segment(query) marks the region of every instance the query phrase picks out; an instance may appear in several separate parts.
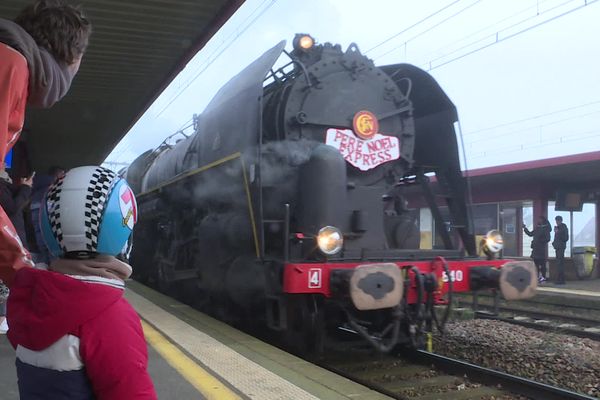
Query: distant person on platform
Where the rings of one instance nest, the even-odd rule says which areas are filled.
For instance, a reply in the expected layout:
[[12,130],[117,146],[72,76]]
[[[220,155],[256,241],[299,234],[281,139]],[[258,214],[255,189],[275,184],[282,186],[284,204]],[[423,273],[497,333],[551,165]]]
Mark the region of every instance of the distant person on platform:
[[58,258],[52,261],[48,269],[22,268],[17,271],[8,298],[8,339],[16,351],[16,368],[20,400],[58,399],[65,400],[155,400],[157,396],[147,369],[148,363],[147,347],[139,316],[124,297],[125,281],[132,273],[132,267],[114,256],[128,252],[128,241],[137,218],[135,198],[127,183],[110,170],[101,167],[90,166],[73,169],[51,186],[45,198],[40,221],[44,238],[50,249]]
[[25,224],[23,213],[30,200],[31,196],[33,177],[20,178],[18,184],[14,185],[11,178],[5,169],[3,163],[0,166],[0,205],[7,215],[15,228],[20,239],[23,244],[27,243]]
[[[91,33],[91,25],[80,9],[72,6],[61,0],[39,0],[21,11],[14,21],[0,19],[0,161],[4,161],[5,155],[16,142],[23,128],[26,104],[47,109],[64,97],[70,88],[72,80],[78,70]],[[0,278],[9,284],[15,269],[33,265],[31,257],[19,241],[15,230],[4,212],[0,207]]]
[[524,223],[523,226],[524,233],[530,237],[534,237],[531,243],[531,250],[532,248],[531,256],[538,271],[539,283],[546,281],[547,277],[547,270],[546,266],[547,260],[547,246],[551,239],[552,228],[550,222],[544,216],[540,216],[537,224],[533,230],[530,232]]
[[556,224],[554,228],[554,239],[552,243],[556,253],[557,270],[558,274],[556,284],[561,285],[565,284],[564,258],[564,254],[566,249],[566,245],[569,240],[569,233],[568,229],[561,216],[556,216],[555,220]]
[[33,183],[30,208],[31,210],[31,221],[34,231],[37,250],[32,255],[35,263],[49,265],[51,257],[48,249],[44,242],[39,222],[41,206],[43,198],[49,187],[59,179],[65,177],[65,168],[54,166],[50,167],[47,174],[39,174],[35,176]]

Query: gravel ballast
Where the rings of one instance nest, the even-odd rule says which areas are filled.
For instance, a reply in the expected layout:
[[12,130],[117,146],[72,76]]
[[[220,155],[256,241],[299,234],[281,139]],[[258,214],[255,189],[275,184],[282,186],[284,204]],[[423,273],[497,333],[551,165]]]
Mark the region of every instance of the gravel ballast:
[[566,335],[539,331],[499,321],[487,320],[472,320],[447,323],[445,335],[436,337],[434,343],[434,352],[443,355],[526,378],[600,398],[600,342]]

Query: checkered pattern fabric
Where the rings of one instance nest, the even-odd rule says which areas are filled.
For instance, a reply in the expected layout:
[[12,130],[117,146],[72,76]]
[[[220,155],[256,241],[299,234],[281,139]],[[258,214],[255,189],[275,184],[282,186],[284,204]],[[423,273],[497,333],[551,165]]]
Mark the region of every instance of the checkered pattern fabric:
[[62,190],[62,185],[65,178],[61,178],[49,188],[47,196],[47,200],[46,204],[50,226],[52,230],[54,235],[58,242],[62,250],[65,251],[65,248],[63,242],[63,236],[61,224],[60,219],[60,198]]
[[90,180],[85,201],[85,214],[86,238],[90,241],[85,245],[89,251],[96,251],[98,246],[99,228],[104,208],[108,199],[117,177],[115,173],[105,168],[97,167]]

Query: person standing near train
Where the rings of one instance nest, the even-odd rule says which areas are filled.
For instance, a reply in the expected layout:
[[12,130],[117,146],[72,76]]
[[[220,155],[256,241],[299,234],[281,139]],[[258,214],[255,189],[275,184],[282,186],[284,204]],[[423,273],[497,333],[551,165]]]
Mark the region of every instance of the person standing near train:
[[566,244],[569,240],[569,231],[561,216],[556,216],[555,219],[556,225],[554,228],[554,239],[552,243],[556,253],[557,270],[558,274],[556,284],[561,285],[565,285],[564,259],[564,255],[566,248]]
[[533,230],[530,232],[524,223],[523,228],[525,234],[533,238],[531,245],[532,253],[531,251],[531,256],[538,271],[539,283],[546,281],[547,275],[547,270],[546,266],[547,260],[547,246],[551,239],[552,226],[545,216],[540,216],[537,224]]
[[[64,97],[70,88],[73,77],[77,73],[91,33],[91,25],[81,10],[68,4],[62,0],[40,0],[23,9],[14,21],[0,19],[0,89],[0,161],[4,161],[5,155],[17,141],[23,127],[26,104],[47,109]],[[30,255],[23,247],[13,226],[4,210],[0,206],[0,278],[9,284],[15,269],[34,265]]]

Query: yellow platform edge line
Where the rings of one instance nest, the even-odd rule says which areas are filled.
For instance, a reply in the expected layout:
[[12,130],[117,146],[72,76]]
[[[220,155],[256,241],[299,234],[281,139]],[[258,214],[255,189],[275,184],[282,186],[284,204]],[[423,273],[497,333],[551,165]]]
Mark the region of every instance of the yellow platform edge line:
[[208,400],[218,399],[219,400],[241,400],[241,397],[232,391],[220,381],[187,356],[158,331],[146,322],[142,320],[142,326],[147,343],[153,347],[166,361],[170,365]]

